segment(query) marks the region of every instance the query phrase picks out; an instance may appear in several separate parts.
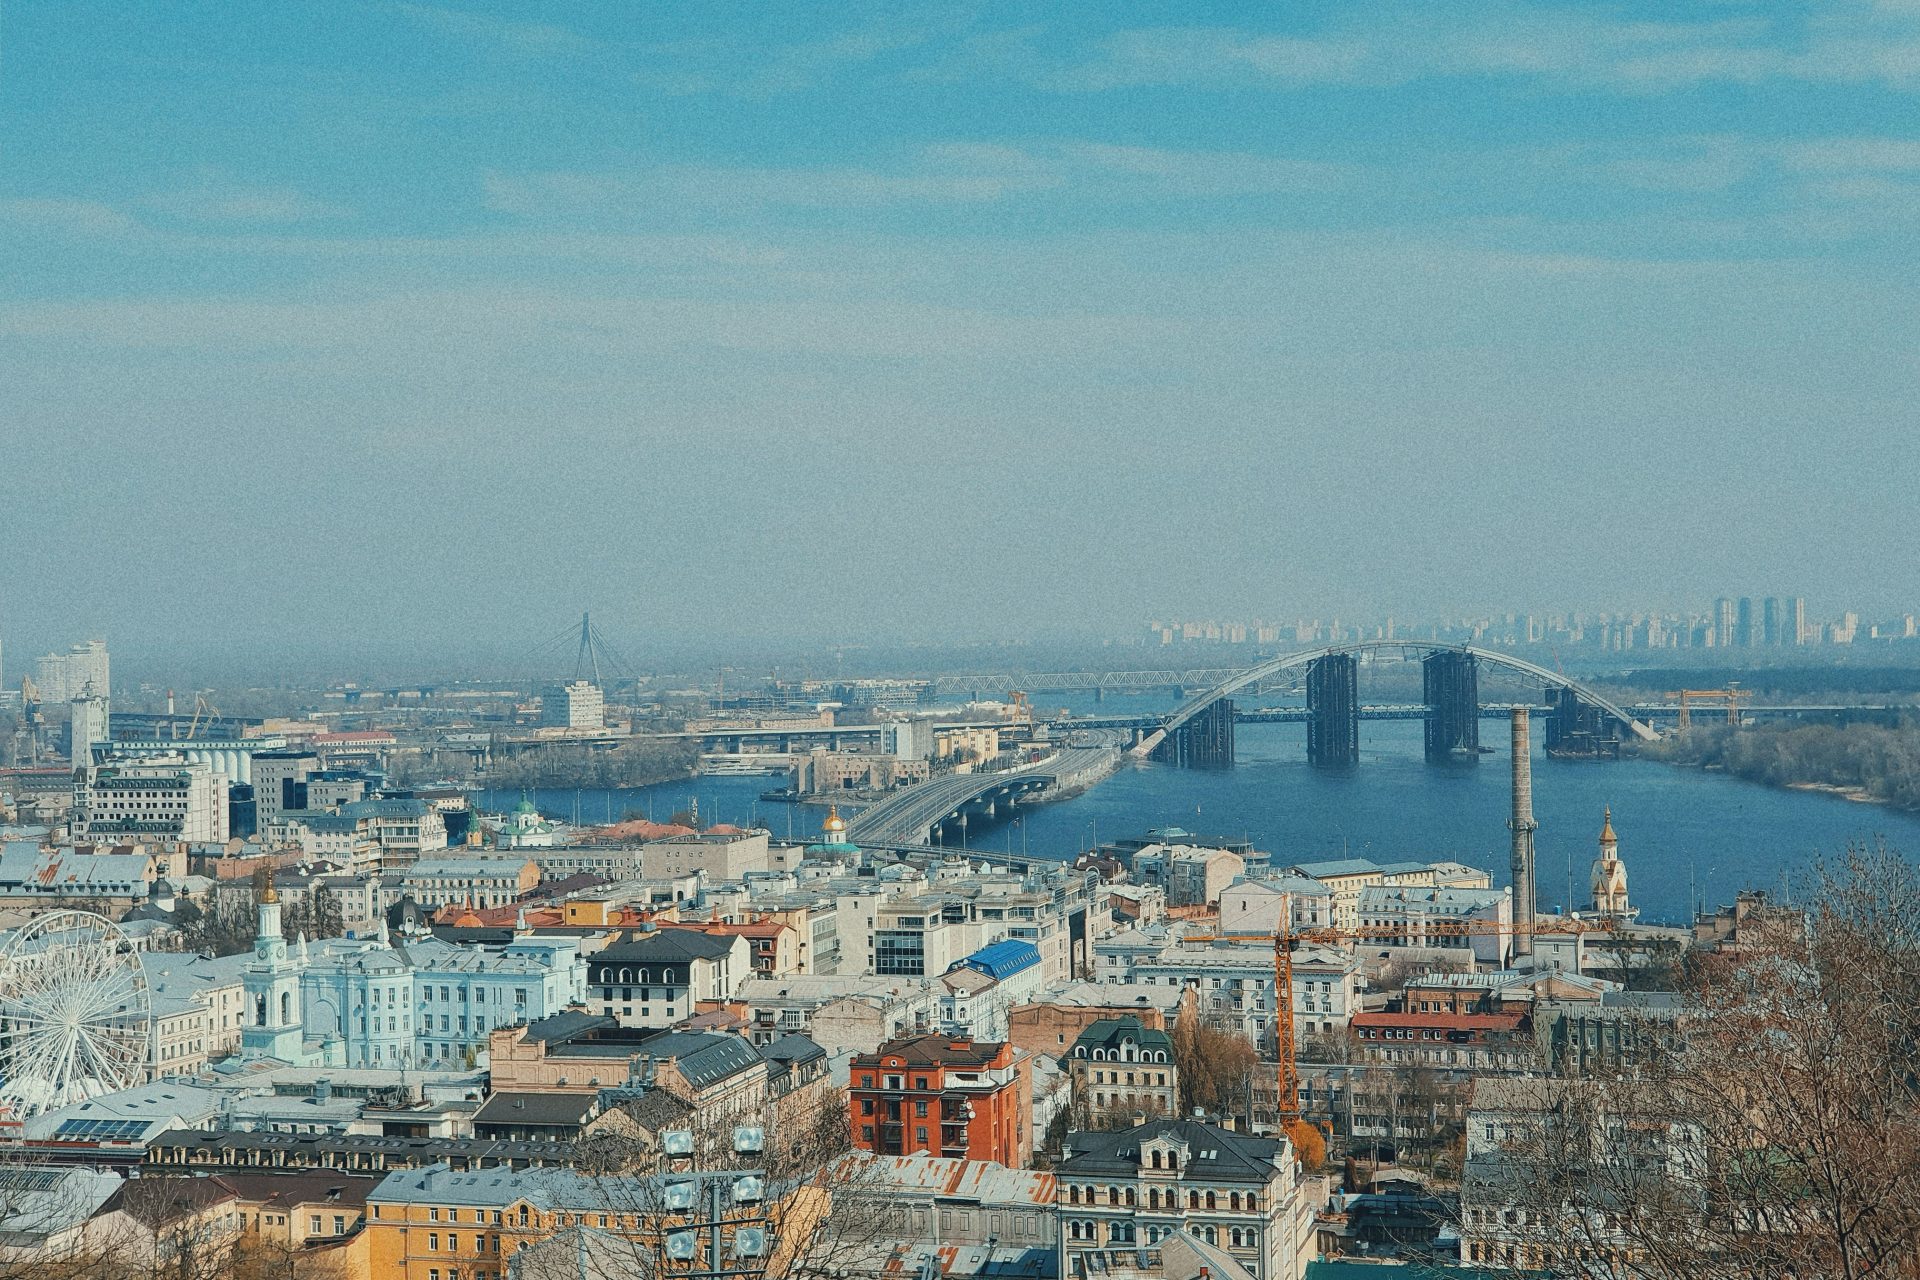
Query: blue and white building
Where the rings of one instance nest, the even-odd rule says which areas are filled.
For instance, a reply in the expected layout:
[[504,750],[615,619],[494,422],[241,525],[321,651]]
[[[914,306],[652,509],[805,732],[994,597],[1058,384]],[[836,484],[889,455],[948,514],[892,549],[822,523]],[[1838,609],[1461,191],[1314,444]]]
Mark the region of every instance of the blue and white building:
[[965,1036],[984,1041],[1004,1040],[1008,1032],[1008,1013],[1013,1007],[1034,1002],[1044,982],[1041,952],[1033,943],[1013,938],[990,944],[955,962],[942,978],[938,1020],[943,1034]]
[[374,938],[287,943],[281,935],[278,901],[261,901],[254,958],[246,973],[248,1021],[242,1032],[240,1059],[274,1059],[295,1065],[362,1068],[445,1067],[463,1064],[485,1049],[493,1028],[546,1018],[586,998],[586,965],[573,938],[518,937],[503,945],[456,945],[431,936],[391,939],[383,921]]

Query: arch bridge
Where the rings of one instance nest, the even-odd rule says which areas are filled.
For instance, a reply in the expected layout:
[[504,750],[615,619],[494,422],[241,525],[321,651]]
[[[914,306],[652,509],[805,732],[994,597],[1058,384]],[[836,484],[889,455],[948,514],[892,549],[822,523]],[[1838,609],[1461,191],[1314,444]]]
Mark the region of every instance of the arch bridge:
[[1434,761],[1479,754],[1479,665],[1491,664],[1540,681],[1552,699],[1547,718],[1547,748],[1585,754],[1613,743],[1622,730],[1643,741],[1658,738],[1658,732],[1591,686],[1512,655],[1471,646],[1395,640],[1346,643],[1277,657],[1242,671],[1189,698],[1131,748],[1132,754],[1202,767],[1232,763],[1235,716],[1232,695],[1290,669],[1305,668],[1309,759],[1316,764],[1351,765],[1358,758],[1358,726],[1361,710],[1357,688],[1359,659],[1377,653],[1395,653],[1422,658],[1427,757]]

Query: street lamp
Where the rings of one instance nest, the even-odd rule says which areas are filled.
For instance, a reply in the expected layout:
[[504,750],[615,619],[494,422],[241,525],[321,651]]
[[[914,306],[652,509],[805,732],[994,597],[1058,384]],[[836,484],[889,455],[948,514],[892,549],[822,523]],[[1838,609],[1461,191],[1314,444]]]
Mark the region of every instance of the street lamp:
[[[672,1130],[662,1134],[662,1147],[671,1167],[661,1191],[665,1214],[687,1218],[665,1230],[661,1249],[672,1266],[666,1269],[670,1275],[695,1280],[725,1280],[736,1277],[758,1277],[764,1273],[772,1233],[770,1220],[762,1214],[749,1217],[767,1196],[764,1171],[743,1169],[697,1171],[689,1168],[697,1146],[691,1130]],[[757,1156],[765,1150],[765,1130],[759,1125],[739,1125],[733,1129],[731,1148],[736,1156]]]

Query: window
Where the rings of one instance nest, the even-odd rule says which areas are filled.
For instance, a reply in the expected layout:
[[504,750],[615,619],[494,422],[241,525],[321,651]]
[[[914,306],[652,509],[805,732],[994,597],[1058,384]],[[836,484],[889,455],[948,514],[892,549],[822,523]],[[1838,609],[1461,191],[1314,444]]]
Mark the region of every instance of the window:
[[429,1220],[435,1222],[440,1221],[441,1215],[441,1210],[438,1206],[429,1208]]
[[428,1245],[429,1251],[439,1251],[439,1237],[438,1233],[429,1233],[428,1240]]
[[332,1220],[333,1226],[333,1230],[332,1235],[339,1236],[346,1234],[346,1223],[344,1215],[335,1215]]
[[322,1220],[320,1215],[316,1214],[310,1216],[310,1233],[317,1234],[322,1230]]

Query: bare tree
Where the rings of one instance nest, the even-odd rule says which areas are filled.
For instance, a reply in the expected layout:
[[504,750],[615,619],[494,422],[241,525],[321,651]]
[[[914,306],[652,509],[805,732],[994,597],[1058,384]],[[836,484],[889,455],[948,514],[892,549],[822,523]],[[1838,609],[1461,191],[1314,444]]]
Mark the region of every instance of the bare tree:
[[1508,1116],[1476,1095],[1475,1123],[1507,1128],[1506,1135],[1471,1134],[1464,1233],[1474,1242],[1556,1275],[1665,1278],[1836,1277],[1846,1280],[1920,1277],[1920,870],[1885,848],[1853,848],[1839,863],[1820,869],[1803,926],[1772,928],[1734,951],[1698,958],[1692,963],[1681,1035],[1648,1034],[1653,1049],[1630,1075],[1597,1079],[1560,1077],[1532,1082],[1534,1094]]
[[702,1186],[690,1210],[668,1205],[668,1186],[730,1164],[763,1177],[765,1194],[761,1200],[736,1204],[728,1187],[721,1187],[719,1236],[728,1249],[744,1227],[766,1230],[771,1246],[762,1258],[732,1258],[729,1267],[785,1280],[819,1280],[856,1274],[885,1236],[891,1219],[885,1209],[892,1187],[880,1162],[850,1149],[849,1120],[840,1093],[830,1095],[841,1104],[791,1116],[785,1130],[769,1128],[763,1153],[728,1157],[734,1123],[694,1113],[685,1126],[702,1157],[696,1164],[667,1157],[655,1133],[604,1133],[589,1140],[580,1180],[567,1193],[578,1201],[573,1227],[514,1260],[514,1274],[522,1280],[652,1280],[685,1270],[665,1256],[667,1235],[686,1229],[690,1219],[706,1220],[712,1203]]

